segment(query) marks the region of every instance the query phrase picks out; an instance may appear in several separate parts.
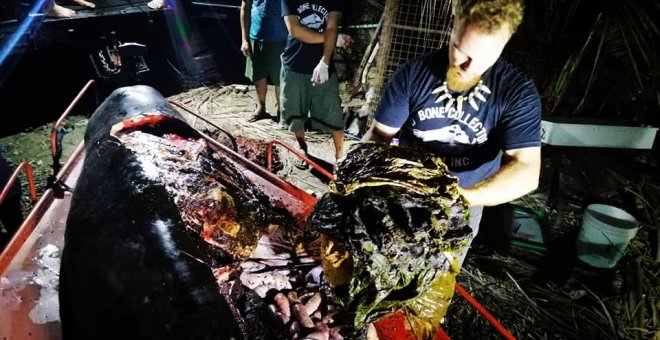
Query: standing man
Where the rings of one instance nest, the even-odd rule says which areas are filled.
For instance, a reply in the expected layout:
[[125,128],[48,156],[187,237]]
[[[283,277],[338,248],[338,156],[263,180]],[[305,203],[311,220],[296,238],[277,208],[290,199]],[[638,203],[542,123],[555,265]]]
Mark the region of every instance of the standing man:
[[[281,72],[282,88],[281,101],[284,124],[294,133],[300,147],[307,156],[308,151],[305,139],[305,124],[309,113],[311,117],[311,129],[332,133],[336,159],[341,156],[343,147],[343,116],[336,72],[331,61],[337,40],[338,28],[341,17],[341,0],[282,0],[282,13],[289,35],[286,47],[282,55],[282,68]],[[306,168],[307,164],[300,161],[296,166]]]
[[541,103],[535,85],[515,68],[499,56],[523,18],[523,0],[461,0],[457,7],[449,47],[412,60],[398,70],[392,77],[377,109],[374,122],[363,140],[388,142],[398,133],[402,145],[426,149],[442,157],[458,181],[462,194],[471,206],[470,224],[476,236],[483,207],[501,204],[518,198],[537,188],[541,165],[540,142]]
[[280,56],[285,47],[288,33],[281,16],[281,0],[243,0],[240,12],[240,19],[242,35],[241,51],[246,58],[246,77],[252,80],[255,85],[257,97],[257,108],[249,121],[252,122],[271,117],[266,111],[265,103],[267,92],[268,78],[274,86],[277,105],[277,113],[275,121],[279,121],[280,115],[280,106],[279,91],[281,62]]

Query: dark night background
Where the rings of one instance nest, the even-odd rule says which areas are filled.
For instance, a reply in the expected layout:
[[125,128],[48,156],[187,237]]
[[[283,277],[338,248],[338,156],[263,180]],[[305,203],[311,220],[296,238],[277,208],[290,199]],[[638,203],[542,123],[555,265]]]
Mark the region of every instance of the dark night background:
[[[36,24],[20,42],[0,68],[0,99],[4,105],[4,117],[21,123],[14,125],[3,124],[0,135],[15,133],[26,127],[40,124],[56,118],[87,80],[97,77],[88,56],[107,43],[111,33],[122,42],[137,42],[148,46],[147,63],[151,70],[142,82],[155,87],[166,96],[208,83],[247,84],[247,79],[243,76],[244,60],[240,52],[239,0],[181,1],[193,60],[182,53],[181,43],[170,39],[176,17],[173,10],[151,11],[144,5],[146,1],[118,0],[98,0],[94,17],[83,17],[73,20],[46,20]],[[543,99],[545,117],[564,117],[586,121],[636,126],[645,125],[660,126],[660,96],[658,52],[660,37],[657,26],[660,5],[657,0],[591,1],[544,0],[526,2],[526,18],[503,54],[534,80]],[[348,1],[344,25],[377,23],[381,11],[368,3],[385,3],[384,1]],[[16,18],[21,16],[27,7],[5,3],[0,8],[4,21],[0,22],[0,37],[4,44],[17,25]],[[349,67],[359,63],[368,38],[364,31],[347,31],[358,38],[352,54],[340,59]],[[101,82],[105,90],[121,85],[121,79]]]

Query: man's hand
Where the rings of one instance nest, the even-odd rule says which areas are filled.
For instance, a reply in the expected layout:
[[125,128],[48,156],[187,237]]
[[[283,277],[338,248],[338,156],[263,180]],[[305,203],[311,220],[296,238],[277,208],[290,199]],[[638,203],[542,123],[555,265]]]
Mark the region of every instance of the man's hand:
[[354,42],[351,36],[347,34],[338,34],[336,43],[336,47],[341,48],[348,48]]
[[458,187],[458,190],[459,192],[467,202],[468,205],[472,205],[472,202],[476,200],[475,194],[474,190]]
[[390,143],[392,139],[398,132],[399,128],[387,126],[375,120],[374,120],[370,128],[367,132],[363,137],[361,141],[364,142],[371,142]]
[[241,46],[241,50],[242,54],[246,57],[249,57],[251,54],[251,50],[249,41],[245,40],[243,40]]
[[379,339],[376,328],[375,327],[373,323],[372,323],[368,325],[368,330],[366,339],[369,340],[377,340]]
[[328,81],[329,76],[329,67],[326,63],[321,60],[314,70],[313,73],[311,80],[314,86],[318,86]]

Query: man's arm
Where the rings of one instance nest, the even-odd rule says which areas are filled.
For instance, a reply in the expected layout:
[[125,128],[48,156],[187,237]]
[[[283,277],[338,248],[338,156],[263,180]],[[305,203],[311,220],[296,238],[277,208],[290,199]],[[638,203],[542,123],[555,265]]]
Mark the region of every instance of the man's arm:
[[329,16],[324,33],[323,54],[321,59],[315,68],[312,74],[311,80],[314,86],[317,86],[325,83],[329,78],[329,67],[337,40],[338,32],[338,24],[341,17],[341,12],[337,11],[332,11]]
[[301,25],[297,16],[295,15],[287,15],[283,17],[290,36],[302,42],[312,44],[319,44],[324,43],[324,34],[318,32],[308,28]]
[[378,122],[374,120],[369,130],[366,132],[361,141],[364,142],[374,142],[389,143],[399,130],[399,128],[391,127]]
[[505,156],[507,161],[499,171],[492,176],[476,184],[470,188],[461,188],[461,192],[470,205],[477,206],[492,206],[512,201],[536,189],[538,186],[541,164],[541,147],[529,147],[505,151]]
[[241,51],[246,58],[251,55],[249,40],[249,34],[251,22],[251,0],[243,0],[241,4],[240,13],[240,22],[242,38]]
[[[541,163],[541,156],[540,147],[530,147],[505,151],[506,163],[499,171],[492,176],[476,184],[470,188],[461,188],[460,191],[470,204],[476,206],[492,206],[512,201],[536,189],[538,185]],[[400,129],[391,127],[375,121],[362,139],[363,142],[378,142],[389,143]]]
[[323,44],[324,44],[322,61],[327,65],[330,65],[330,63],[334,50],[337,40],[338,31],[338,27],[341,17],[341,12],[337,11],[332,11],[329,16],[324,33],[324,39]]

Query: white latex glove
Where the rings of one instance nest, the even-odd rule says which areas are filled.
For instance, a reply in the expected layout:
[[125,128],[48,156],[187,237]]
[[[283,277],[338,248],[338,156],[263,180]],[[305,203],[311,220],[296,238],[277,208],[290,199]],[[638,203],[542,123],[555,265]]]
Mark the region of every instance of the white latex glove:
[[322,61],[324,60],[321,60],[317,66],[315,68],[313,72],[311,80],[314,86],[320,85],[328,81],[329,75],[329,66]]
[[341,48],[346,48],[348,47],[354,42],[351,36],[347,34],[340,34],[342,33],[338,34],[336,43],[336,47]]

